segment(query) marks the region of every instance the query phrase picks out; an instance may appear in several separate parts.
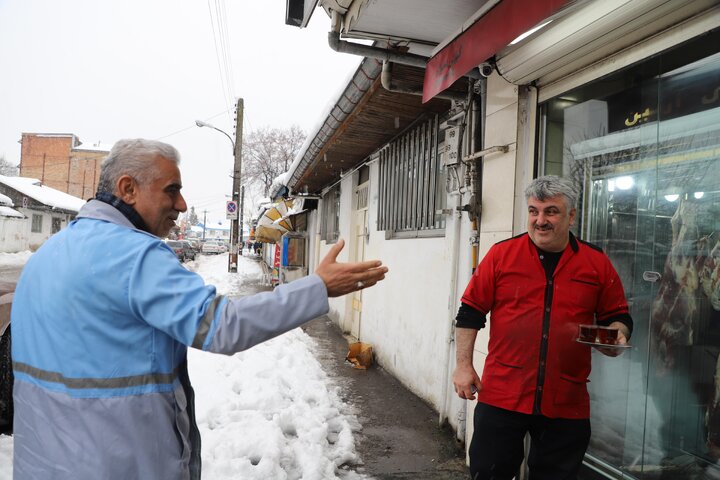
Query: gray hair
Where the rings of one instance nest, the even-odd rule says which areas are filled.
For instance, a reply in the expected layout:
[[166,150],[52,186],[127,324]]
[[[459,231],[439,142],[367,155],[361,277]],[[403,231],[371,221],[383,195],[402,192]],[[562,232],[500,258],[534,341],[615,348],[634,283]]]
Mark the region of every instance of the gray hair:
[[568,179],[552,175],[535,178],[524,191],[526,200],[528,200],[533,197],[541,201],[560,195],[565,197],[568,210],[571,210],[577,206],[578,195],[578,190],[572,182]]
[[134,178],[139,184],[146,184],[153,181],[157,178],[157,172],[152,161],[155,157],[160,156],[174,162],[177,166],[180,162],[180,156],[178,152],[173,146],[159,141],[146,139],[123,139],[116,142],[108,155],[102,162],[97,191],[110,193],[114,193],[117,181],[122,175],[128,175]]

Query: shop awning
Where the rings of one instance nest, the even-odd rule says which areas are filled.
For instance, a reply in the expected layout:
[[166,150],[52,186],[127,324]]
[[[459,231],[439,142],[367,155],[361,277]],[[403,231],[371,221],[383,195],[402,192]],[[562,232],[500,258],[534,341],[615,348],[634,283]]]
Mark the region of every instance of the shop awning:
[[427,102],[471,70],[491,57],[519,36],[549,18],[572,0],[502,0],[484,15],[433,56],[428,62],[425,74],[423,93],[423,102]]
[[264,211],[258,220],[255,230],[255,240],[264,243],[275,243],[279,241],[284,233],[294,231],[293,216],[303,212],[302,208],[304,203],[302,199],[285,199],[274,203]]

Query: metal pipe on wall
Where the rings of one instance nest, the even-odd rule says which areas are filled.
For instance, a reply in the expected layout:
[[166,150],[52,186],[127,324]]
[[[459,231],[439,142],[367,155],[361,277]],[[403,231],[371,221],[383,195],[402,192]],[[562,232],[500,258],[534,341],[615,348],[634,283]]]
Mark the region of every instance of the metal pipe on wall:
[[[463,206],[463,195],[464,189],[458,184],[456,205],[453,211],[454,217],[451,257],[450,285],[448,303],[448,326],[443,363],[444,367],[442,384],[442,403],[439,409],[439,424],[442,425],[448,418],[449,395],[451,394],[450,383],[450,375],[451,365],[455,365],[451,360],[452,348],[454,341],[454,335],[455,329],[454,322],[457,311],[458,296],[458,281],[460,246],[460,237]],[[458,158],[464,158],[463,154],[472,143],[465,139],[466,126],[470,120],[467,110],[472,103],[473,93],[470,89],[464,103],[466,108],[459,131]],[[460,413],[462,417],[458,423],[458,435],[464,437],[464,418],[466,406],[465,405]],[[460,161],[457,167],[450,168],[458,168],[463,165]]]
[[[473,183],[473,197],[475,201],[475,208],[476,214],[473,220],[473,231],[476,232],[476,241],[472,246],[472,257],[471,272],[474,273],[479,261],[479,228],[481,221],[482,210],[483,180],[483,158],[481,157],[475,163],[475,175]],[[487,82],[487,78],[481,78],[476,82],[475,86],[478,90],[479,101],[472,101],[473,117],[477,122],[477,126],[473,134],[473,151],[484,150],[485,124]]]
[[[395,63],[413,66],[425,69],[427,65],[428,57],[410,53],[399,52],[379,47],[349,42],[340,39],[341,21],[342,17],[339,12],[333,10],[331,20],[331,29],[328,33],[328,43],[331,49],[340,53],[348,53]],[[482,78],[477,69],[473,69],[464,75],[474,79]]]

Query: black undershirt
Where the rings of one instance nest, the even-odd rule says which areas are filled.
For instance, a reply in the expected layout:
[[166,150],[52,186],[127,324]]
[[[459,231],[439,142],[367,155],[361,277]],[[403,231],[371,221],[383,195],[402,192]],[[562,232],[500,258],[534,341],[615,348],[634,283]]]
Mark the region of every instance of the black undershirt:
[[562,255],[564,251],[558,252],[547,252],[540,249],[536,247],[541,263],[545,271],[547,280],[551,279]]

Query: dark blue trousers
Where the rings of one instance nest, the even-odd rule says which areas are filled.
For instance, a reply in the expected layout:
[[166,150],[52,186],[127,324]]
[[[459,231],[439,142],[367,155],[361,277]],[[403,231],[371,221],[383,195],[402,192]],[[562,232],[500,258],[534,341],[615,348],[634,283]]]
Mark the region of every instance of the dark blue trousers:
[[509,411],[482,403],[478,403],[475,409],[474,422],[474,431],[469,450],[471,478],[475,480],[511,480],[517,475],[524,457],[524,440],[526,433],[530,433],[531,443],[528,459],[529,480],[575,480],[589,442],[591,430],[589,419],[553,419],[538,415],[531,415]]

